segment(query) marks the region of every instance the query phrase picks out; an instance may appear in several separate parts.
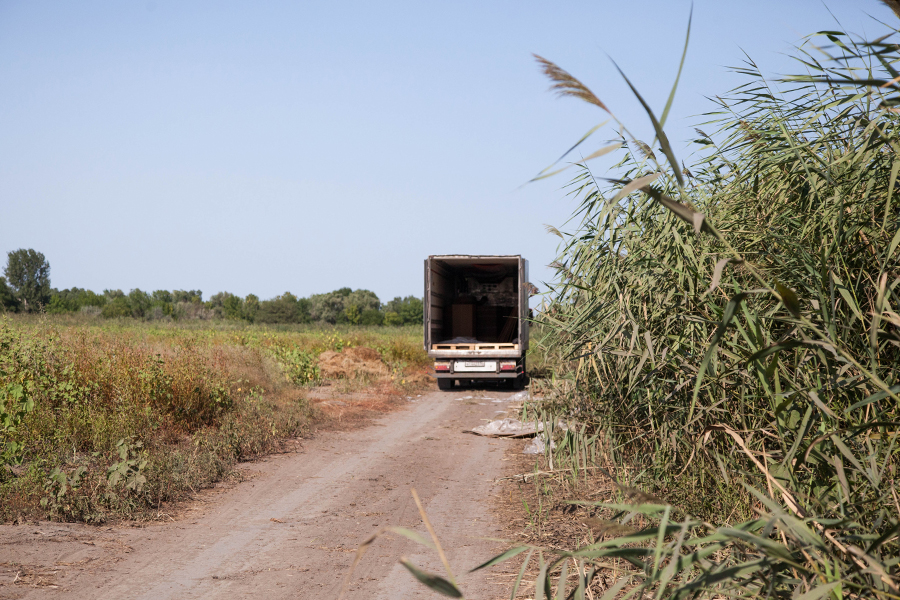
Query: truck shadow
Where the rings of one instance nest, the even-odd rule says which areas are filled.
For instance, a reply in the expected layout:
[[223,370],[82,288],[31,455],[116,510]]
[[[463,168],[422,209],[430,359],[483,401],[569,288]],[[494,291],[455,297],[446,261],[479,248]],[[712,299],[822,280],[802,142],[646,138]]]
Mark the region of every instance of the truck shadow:
[[511,392],[516,390],[512,379],[502,380],[468,379],[456,379],[454,386],[451,391],[488,391]]

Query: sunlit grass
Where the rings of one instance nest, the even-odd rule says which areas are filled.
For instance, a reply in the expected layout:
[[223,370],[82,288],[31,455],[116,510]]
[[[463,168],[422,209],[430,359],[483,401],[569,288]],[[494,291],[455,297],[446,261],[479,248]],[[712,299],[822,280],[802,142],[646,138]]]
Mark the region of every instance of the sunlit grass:
[[236,461],[278,450],[285,439],[303,432],[313,416],[303,389],[322,382],[316,362],[320,352],[358,346],[374,348],[402,386],[404,374],[427,363],[419,331],[411,327],[380,328],[293,326],[266,327],[217,322],[179,324],[91,319],[81,316],[17,316],[0,320],[0,483],[0,521],[27,514],[66,520],[101,521],[110,518],[150,516],[168,501],[177,500],[227,475]]

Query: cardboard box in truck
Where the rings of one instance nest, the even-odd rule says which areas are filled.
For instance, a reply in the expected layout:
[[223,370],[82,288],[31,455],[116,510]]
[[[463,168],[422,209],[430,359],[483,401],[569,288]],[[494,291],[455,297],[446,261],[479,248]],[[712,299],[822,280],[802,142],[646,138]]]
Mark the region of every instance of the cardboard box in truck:
[[518,255],[433,255],[425,260],[424,347],[433,362],[440,389],[450,390],[459,382],[471,380],[500,380],[516,388],[524,386],[526,379],[526,355],[529,341],[528,320],[531,285],[528,281],[527,261]]
[[451,307],[451,329],[453,338],[475,337],[475,305],[471,304],[453,304]]

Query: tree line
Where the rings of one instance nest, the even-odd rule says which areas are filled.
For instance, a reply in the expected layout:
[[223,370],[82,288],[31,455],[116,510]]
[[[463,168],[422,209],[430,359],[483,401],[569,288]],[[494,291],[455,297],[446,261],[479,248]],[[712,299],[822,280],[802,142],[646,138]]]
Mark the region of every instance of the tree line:
[[423,300],[413,296],[399,297],[383,304],[374,292],[362,289],[341,288],[332,292],[301,298],[287,292],[271,299],[262,300],[253,294],[242,297],[226,292],[218,292],[204,302],[201,290],[157,290],[149,293],[136,288],[127,293],[120,290],[105,290],[101,293],[75,287],[58,291],[50,286],[50,266],[43,254],[32,249],[21,249],[9,252],[4,277],[0,277],[0,312],[42,312],[54,314],[79,312],[106,318],[132,318],[144,320],[171,319],[227,319],[266,324],[291,323],[320,323],[376,326],[381,325],[421,324],[423,317]]

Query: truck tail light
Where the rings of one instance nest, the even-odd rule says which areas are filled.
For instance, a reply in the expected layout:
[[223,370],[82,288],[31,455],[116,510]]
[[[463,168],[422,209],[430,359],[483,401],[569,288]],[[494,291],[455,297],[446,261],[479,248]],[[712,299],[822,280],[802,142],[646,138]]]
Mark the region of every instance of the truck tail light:
[[500,361],[500,371],[515,371],[517,366],[516,361]]
[[434,370],[437,372],[449,372],[451,366],[449,362],[434,362]]

